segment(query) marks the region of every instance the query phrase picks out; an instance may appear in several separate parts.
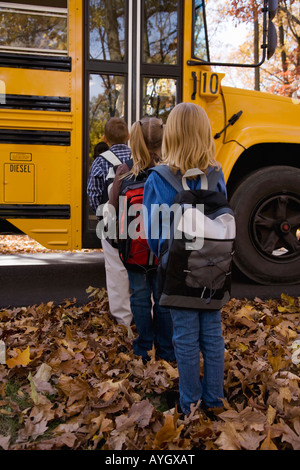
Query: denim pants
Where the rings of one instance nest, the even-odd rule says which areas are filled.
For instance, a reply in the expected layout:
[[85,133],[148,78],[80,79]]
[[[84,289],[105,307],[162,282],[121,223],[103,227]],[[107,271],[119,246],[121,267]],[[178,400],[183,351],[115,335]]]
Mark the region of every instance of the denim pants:
[[175,361],[175,356],[172,341],[173,328],[170,310],[159,305],[159,301],[157,293],[157,276],[156,271],[152,271],[146,274],[128,270],[129,281],[131,292],[130,302],[133,315],[134,322],[137,328],[138,336],[133,343],[133,349],[135,354],[142,357],[145,361],[149,359],[148,351],[152,350],[153,344],[155,347],[159,357],[168,361]]
[[[197,403],[200,399],[207,407],[218,407],[223,405],[221,398],[224,398],[223,390],[224,370],[224,340],[222,334],[221,315],[221,311],[200,311],[188,309],[184,310],[178,309],[171,309],[171,314],[173,322],[173,341],[178,368],[179,378],[180,406],[185,414],[190,413],[190,406]],[[200,350],[203,357],[204,368],[203,379],[200,379]]]

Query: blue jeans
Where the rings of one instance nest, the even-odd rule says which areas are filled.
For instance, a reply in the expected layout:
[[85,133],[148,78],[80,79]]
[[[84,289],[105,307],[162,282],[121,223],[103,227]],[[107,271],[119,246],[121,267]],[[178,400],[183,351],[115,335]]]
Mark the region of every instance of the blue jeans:
[[[224,340],[222,335],[221,316],[221,311],[199,311],[188,309],[184,310],[178,309],[171,309],[171,314],[173,322],[173,341],[178,368],[179,378],[180,406],[185,414],[190,413],[190,406],[197,403],[200,399],[208,407],[218,407],[223,405],[221,398],[224,398],[223,388],[224,372]],[[204,367],[203,380],[200,379],[200,351],[202,352]]]
[[[137,330],[138,336],[133,343],[133,349],[135,354],[142,357],[145,361],[149,359],[148,351],[152,350],[153,345],[155,346],[158,356],[168,361],[175,361],[175,356],[172,341],[173,328],[170,310],[159,305],[159,301],[157,293],[157,278],[156,271],[152,271],[146,274],[140,272],[128,271],[129,280],[131,292],[130,302],[134,320]],[[152,297],[153,299],[153,307],[152,304]]]

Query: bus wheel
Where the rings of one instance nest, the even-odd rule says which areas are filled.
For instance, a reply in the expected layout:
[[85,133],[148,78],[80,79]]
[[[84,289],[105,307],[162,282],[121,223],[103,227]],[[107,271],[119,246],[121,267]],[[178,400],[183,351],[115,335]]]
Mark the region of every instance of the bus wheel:
[[241,272],[253,281],[263,284],[295,284],[300,282],[300,170],[294,167],[280,166],[274,166],[261,169],[252,173],[243,180],[237,188],[231,198],[230,203],[236,217],[237,233],[235,248],[234,262]]

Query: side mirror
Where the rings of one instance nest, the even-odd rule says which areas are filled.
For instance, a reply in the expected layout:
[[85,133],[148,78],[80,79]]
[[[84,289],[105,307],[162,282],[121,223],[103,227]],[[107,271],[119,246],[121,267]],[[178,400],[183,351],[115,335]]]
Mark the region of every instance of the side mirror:
[[268,37],[267,54],[267,58],[270,59],[273,55],[276,49],[277,45],[277,34],[275,26],[272,20],[273,20],[276,14],[278,7],[278,0],[269,0],[269,5],[268,10],[269,14],[268,29]]
[[272,20],[273,20],[276,14],[278,7],[278,0],[269,0],[269,9],[268,7],[269,15],[269,19]]
[[276,29],[272,21],[270,20],[269,19],[268,34],[268,38],[267,55],[267,59],[270,59],[273,55],[275,52],[277,45],[277,34]]

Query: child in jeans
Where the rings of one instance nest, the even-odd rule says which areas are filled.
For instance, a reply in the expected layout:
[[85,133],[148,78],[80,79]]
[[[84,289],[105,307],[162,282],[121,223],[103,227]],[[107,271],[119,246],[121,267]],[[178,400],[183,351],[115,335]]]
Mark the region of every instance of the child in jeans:
[[[151,270],[138,269],[136,265],[131,269],[127,267],[131,292],[130,302],[134,322],[137,328],[138,336],[134,341],[133,345],[134,353],[142,358],[145,363],[149,358],[148,352],[155,346],[158,356],[163,359],[174,362],[175,358],[172,340],[172,323],[170,310],[159,305],[158,301],[157,284],[156,280],[157,276],[156,267],[152,267]],[[117,171],[111,192],[109,202],[118,210],[119,195],[125,185],[145,174],[149,168],[154,166],[159,162],[161,155],[161,146],[163,134],[163,125],[160,119],[152,117],[145,117],[133,124],[130,135],[130,141],[133,163],[131,170],[127,164],[120,165]]]
[[[188,415],[191,406],[200,402],[206,408],[222,407],[224,370],[224,340],[222,335],[221,314],[219,310],[212,310],[208,311],[194,309],[170,308],[174,330],[173,341],[179,374],[179,385],[180,405],[183,412]],[[219,166],[214,157],[215,153],[215,146],[208,117],[201,107],[193,103],[179,103],[171,112],[168,117],[165,128],[162,146],[162,163],[169,165],[171,170],[180,177],[184,175],[188,169],[197,168],[206,173]],[[163,242],[162,233],[168,233],[165,229],[170,218],[162,214],[159,227],[155,229],[155,224],[151,225],[155,215],[155,208],[165,204],[170,207],[176,194],[175,189],[160,175],[156,172],[151,172],[145,184],[143,202],[149,219],[144,222],[148,224],[148,244],[157,257]],[[188,186],[192,189],[200,189],[201,181],[199,176],[187,179]],[[226,197],[226,188],[223,173],[219,168],[220,177],[216,190],[221,191]],[[200,379],[200,351],[202,352],[204,363],[204,379]],[[150,233],[149,227],[153,230],[158,232]]]

